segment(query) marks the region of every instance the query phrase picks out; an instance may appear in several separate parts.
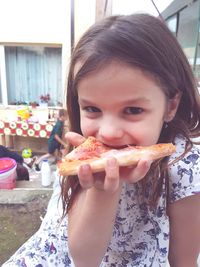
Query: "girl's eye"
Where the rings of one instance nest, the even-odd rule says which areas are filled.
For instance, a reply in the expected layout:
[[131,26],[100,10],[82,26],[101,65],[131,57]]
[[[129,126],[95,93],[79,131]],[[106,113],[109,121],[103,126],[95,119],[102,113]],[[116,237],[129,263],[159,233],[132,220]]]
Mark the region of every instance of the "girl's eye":
[[86,106],[88,107],[84,107],[83,110],[90,113],[100,112],[100,109],[97,108],[93,106]]
[[142,108],[138,107],[129,107],[125,108],[125,113],[127,114],[131,114],[136,115],[141,114],[144,110]]

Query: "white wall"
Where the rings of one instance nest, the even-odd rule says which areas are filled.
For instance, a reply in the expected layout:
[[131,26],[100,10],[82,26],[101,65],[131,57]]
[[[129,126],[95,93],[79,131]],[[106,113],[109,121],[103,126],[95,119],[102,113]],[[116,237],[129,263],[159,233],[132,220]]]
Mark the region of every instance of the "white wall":
[[0,0],[0,42],[16,42],[45,43],[62,43],[66,35],[69,35],[70,29],[68,19],[70,16],[70,0]]
[[[70,6],[71,0],[0,0],[0,42],[39,43],[43,43],[60,44],[66,41],[66,36],[69,36],[71,31],[70,24],[71,8]],[[79,38],[88,27],[95,22],[95,6],[96,0],[74,0],[75,24],[75,40],[78,40]]]
[[[66,78],[66,74],[68,67],[71,51],[71,27],[70,25],[71,21],[70,12],[71,14],[70,0],[0,0],[0,44],[1,52],[5,43],[13,43],[14,46],[17,43],[22,44],[24,43],[52,45],[58,45],[62,46],[62,87],[64,91]],[[6,75],[3,67],[5,63],[5,59],[2,52],[0,54],[0,62],[1,78],[2,92],[8,91],[4,82]],[[6,97],[3,93],[3,104],[7,105]]]

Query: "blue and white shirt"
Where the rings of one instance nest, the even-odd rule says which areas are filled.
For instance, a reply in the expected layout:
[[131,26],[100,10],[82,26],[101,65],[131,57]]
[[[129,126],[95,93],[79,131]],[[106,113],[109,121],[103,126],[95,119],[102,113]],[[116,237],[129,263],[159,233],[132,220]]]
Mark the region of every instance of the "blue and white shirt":
[[[163,181],[163,189],[156,208],[151,210],[146,202],[139,197],[141,188],[138,183],[132,184],[128,183],[124,183],[120,198],[115,222],[112,237],[106,253],[100,267],[162,267],[166,266],[169,248],[169,220],[166,211],[166,201],[165,184]],[[59,194],[59,188],[57,185],[48,207],[47,213],[38,232],[29,239],[2,267],[17,266],[37,267],[56,266],[62,267],[67,266],[74,266],[68,250],[67,241],[68,243],[67,230],[67,217],[60,224],[60,214],[61,206],[57,208],[57,202]],[[171,203],[191,195],[200,194],[200,146],[195,146],[182,159],[170,166],[169,171],[170,180],[169,199]],[[183,153],[185,145],[185,141],[177,137],[176,142],[177,152],[170,157],[170,162]]]

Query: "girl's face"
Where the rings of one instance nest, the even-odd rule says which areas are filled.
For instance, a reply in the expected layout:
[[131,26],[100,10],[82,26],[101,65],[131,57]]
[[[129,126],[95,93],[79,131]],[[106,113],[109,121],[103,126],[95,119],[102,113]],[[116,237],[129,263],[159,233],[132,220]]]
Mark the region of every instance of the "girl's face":
[[175,114],[179,100],[168,100],[157,83],[151,78],[138,69],[130,67],[126,65],[113,62],[100,70],[89,75],[81,81],[78,86],[78,98],[80,107],[81,127],[82,132],[85,137],[94,136],[100,141],[112,147],[121,147],[125,145],[149,145],[156,144],[159,138],[164,121],[170,121]]

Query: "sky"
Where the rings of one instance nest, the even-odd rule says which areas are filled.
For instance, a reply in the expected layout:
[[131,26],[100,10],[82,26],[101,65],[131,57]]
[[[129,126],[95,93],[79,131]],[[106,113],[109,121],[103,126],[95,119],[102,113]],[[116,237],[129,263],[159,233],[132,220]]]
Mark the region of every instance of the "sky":
[[[156,16],[158,15],[158,13],[151,0],[113,0],[113,14],[124,14],[126,15],[137,12],[146,12]],[[160,13],[174,0],[154,0],[154,2],[158,9]]]

